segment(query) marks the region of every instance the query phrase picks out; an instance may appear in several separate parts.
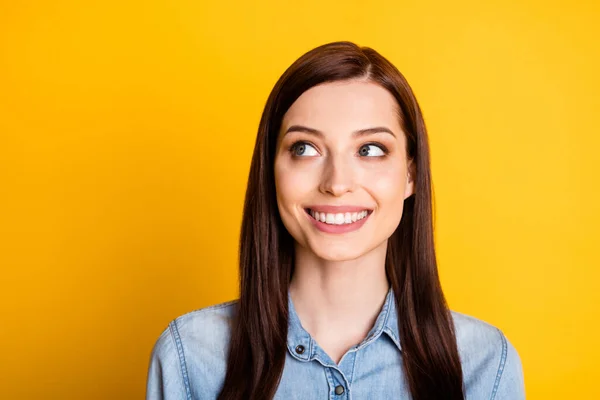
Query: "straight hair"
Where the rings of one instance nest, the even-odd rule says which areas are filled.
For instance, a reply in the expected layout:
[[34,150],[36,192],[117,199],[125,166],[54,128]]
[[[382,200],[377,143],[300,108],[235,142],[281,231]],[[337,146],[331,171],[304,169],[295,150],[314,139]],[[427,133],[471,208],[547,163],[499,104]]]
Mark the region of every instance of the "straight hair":
[[260,122],[250,169],[244,206],[239,248],[240,296],[233,323],[224,384],[218,400],[246,400],[273,399],[284,369],[288,328],[288,291],[294,267],[294,240],[284,226],[278,211],[275,188],[274,167],[276,144],[284,115],[300,95],[314,86],[334,81],[365,80],[381,86],[393,94],[398,106],[398,116],[406,138],[407,159],[413,159],[415,192],[404,201],[404,211],[398,226],[388,241],[385,266],[386,274],[396,299],[404,376],[414,400],[464,400],[462,371],[451,315],[446,303],[439,280],[433,236],[432,191],[429,148],[426,128],[420,107],[407,81],[395,66],[373,49],[348,42],[332,42],[318,47],[304,54],[290,66],[278,80],[268,98]]

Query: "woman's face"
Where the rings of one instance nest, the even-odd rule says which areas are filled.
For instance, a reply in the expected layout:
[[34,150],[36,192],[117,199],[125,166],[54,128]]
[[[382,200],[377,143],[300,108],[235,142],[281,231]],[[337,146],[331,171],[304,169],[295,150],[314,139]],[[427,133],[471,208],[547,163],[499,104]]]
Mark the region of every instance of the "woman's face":
[[413,193],[413,180],[409,173],[409,163],[406,156],[405,137],[398,118],[396,100],[387,90],[372,82],[358,81],[342,81],[323,84],[312,88],[302,94],[284,115],[278,141],[275,160],[275,179],[278,207],[283,223],[298,245],[323,259],[333,261],[353,260],[377,248],[387,245],[387,240],[396,229],[402,216],[404,200]]

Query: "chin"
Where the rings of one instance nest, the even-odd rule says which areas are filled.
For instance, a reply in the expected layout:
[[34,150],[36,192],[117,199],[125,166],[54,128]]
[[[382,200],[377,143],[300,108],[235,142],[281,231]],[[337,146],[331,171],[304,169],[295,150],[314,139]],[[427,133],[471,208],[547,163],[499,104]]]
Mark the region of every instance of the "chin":
[[309,247],[312,252],[318,257],[327,261],[347,261],[357,259],[368,252],[366,247],[360,246],[351,246],[347,244],[340,244],[336,246],[328,246],[321,242],[319,245]]

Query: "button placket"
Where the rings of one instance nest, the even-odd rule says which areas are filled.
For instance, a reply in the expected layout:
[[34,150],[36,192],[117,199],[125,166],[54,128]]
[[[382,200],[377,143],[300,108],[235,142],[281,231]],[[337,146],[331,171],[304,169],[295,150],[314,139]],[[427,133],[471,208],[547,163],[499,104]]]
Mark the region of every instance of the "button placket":
[[329,384],[330,391],[329,392],[329,400],[351,400],[351,395],[349,389],[349,383],[342,371],[341,371],[336,367],[325,367],[325,370]]

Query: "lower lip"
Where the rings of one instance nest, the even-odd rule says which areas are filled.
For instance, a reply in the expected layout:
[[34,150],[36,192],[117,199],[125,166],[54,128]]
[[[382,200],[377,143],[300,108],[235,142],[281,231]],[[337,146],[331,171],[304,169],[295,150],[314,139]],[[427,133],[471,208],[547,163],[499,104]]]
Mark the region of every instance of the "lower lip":
[[367,216],[355,222],[348,224],[337,225],[333,224],[327,224],[323,222],[318,221],[314,218],[305,210],[305,213],[314,226],[318,229],[323,232],[335,234],[339,234],[351,232],[357,230],[363,226],[372,213],[372,211],[368,212]]

